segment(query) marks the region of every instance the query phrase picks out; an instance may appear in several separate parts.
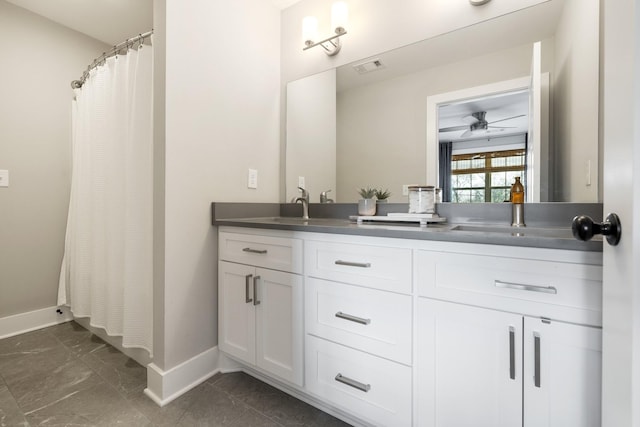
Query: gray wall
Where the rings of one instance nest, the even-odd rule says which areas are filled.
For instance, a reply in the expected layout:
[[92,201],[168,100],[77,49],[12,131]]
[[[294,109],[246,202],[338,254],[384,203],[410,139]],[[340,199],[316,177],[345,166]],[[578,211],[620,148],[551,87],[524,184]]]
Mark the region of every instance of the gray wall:
[[0,68],[0,168],[10,170],[10,188],[0,188],[0,318],[56,305],[59,269],[62,256],[70,187],[71,109],[72,92],[70,81],[79,77],[90,62],[108,47],[104,44],[4,1],[0,0],[0,52],[2,64]]
[[[155,50],[164,50],[164,82],[156,82],[155,136],[156,168],[155,184],[154,285],[154,362],[160,369],[167,370],[215,346],[217,341],[217,232],[211,225],[210,202],[217,201],[277,202],[279,197],[280,46],[280,11],[270,2],[262,0],[238,0],[223,2],[204,0],[190,0],[187,8],[182,0],[156,0],[154,30],[159,37]],[[247,189],[247,173],[249,168],[258,170],[258,189]]]

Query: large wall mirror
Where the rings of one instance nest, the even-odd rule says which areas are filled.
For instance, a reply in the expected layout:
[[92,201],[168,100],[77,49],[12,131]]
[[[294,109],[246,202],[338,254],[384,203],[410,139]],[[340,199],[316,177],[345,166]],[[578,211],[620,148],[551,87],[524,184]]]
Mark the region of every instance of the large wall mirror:
[[[286,200],[298,195],[298,186],[302,181],[316,203],[321,191],[332,189],[331,197],[337,202],[353,202],[358,199],[357,188],[369,186],[391,190],[390,202],[405,202],[404,187],[416,184],[440,186],[440,141],[451,140],[455,153],[479,154],[468,147],[481,147],[483,143],[494,151],[496,146],[525,147],[527,163],[522,172],[532,184],[530,201],[597,202],[599,198],[599,4],[598,0],[551,0],[528,8],[298,80],[287,85]],[[532,69],[538,67],[542,90],[536,111],[530,96]],[[539,41],[538,65],[533,60],[534,43]],[[485,122],[489,131],[479,136],[474,130],[482,130]]]

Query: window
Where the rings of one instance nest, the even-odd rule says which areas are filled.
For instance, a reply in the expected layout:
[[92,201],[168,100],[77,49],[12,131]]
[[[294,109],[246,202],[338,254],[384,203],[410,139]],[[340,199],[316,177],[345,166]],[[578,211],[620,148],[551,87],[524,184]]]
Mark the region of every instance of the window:
[[467,154],[453,155],[451,163],[451,201],[455,203],[467,203],[502,202],[509,201],[510,188],[514,181],[516,176],[520,176],[526,188],[524,172],[525,168],[525,157],[526,153],[524,149],[515,150],[484,152]]

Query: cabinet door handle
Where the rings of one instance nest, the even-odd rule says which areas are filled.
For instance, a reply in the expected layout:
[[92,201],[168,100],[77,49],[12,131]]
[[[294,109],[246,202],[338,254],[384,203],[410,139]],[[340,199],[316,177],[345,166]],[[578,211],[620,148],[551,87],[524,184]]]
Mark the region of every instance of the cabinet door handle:
[[533,332],[534,340],[534,383],[535,387],[540,388],[541,384],[541,353],[540,355],[541,345],[540,334],[537,332]]
[[252,300],[249,295],[250,289],[249,291],[251,278],[254,276],[251,274],[245,276],[245,303],[249,303],[253,301]]
[[515,289],[529,291],[545,293],[553,294],[557,294],[557,289],[552,286],[542,286],[522,284],[510,282],[506,282],[498,280],[494,280],[494,287]]
[[515,329],[513,326],[509,326],[509,335],[510,367],[510,379],[515,380],[516,376],[515,369]]
[[260,276],[255,276],[253,279],[253,294],[254,296],[253,301],[253,305],[256,306],[260,304],[262,302],[258,300],[258,288],[257,290],[258,281],[260,278]]
[[342,374],[338,373],[335,378],[335,380],[339,382],[362,391],[364,392],[368,392],[371,388],[370,384],[365,384],[347,377],[343,376]]
[[337,265],[365,268],[370,268],[372,264],[368,263],[355,262],[340,260],[336,260],[335,263]]
[[370,324],[371,323],[371,319],[367,319],[359,317],[344,313],[339,311],[339,312],[335,313],[335,317],[361,324],[366,325]]
[[253,249],[249,247],[247,247],[242,249],[243,252],[245,252],[259,254],[267,254],[267,250],[265,249],[261,250],[257,249]]

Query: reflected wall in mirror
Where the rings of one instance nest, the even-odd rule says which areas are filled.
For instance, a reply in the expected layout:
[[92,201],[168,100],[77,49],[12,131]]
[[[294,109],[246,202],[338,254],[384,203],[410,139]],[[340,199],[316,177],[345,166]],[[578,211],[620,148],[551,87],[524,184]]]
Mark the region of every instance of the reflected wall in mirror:
[[[406,202],[403,187],[413,184],[438,185],[438,146],[428,147],[427,137],[431,132],[437,140],[437,116],[427,112],[427,97],[530,76],[532,43],[542,40],[541,71],[549,74],[549,118],[544,125],[548,127],[549,143],[549,158],[553,160],[553,166],[544,177],[537,178],[554,184],[548,190],[548,201],[598,202],[599,173],[598,142],[599,4],[597,0],[551,0],[544,3],[341,67],[336,70],[336,185],[333,195],[337,202],[354,202],[358,197],[355,189],[366,186],[389,188],[392,193],[390,202]],[[286,186],[288,200],[297,183],[287,178]],[[307,187],[312,187],[316,177],[305,176]],[[287,163],[289,150],[297,143],[287,138]],[[327,188],[319,188],[311,192],[314,200],[317,192]],[[295,105],[287,104],[287,111],[297,109]]]
[[331,190],[334,194],[336,187],[336,83],[335,68],[328,71],[289,83],[287,87],[287,105],[296,107],[287,109],[286,131],[287,139],[285,179],[287,183],[285,200],[290,201],[300,195],[299,186],[309,191],[311,202],[318,202],[320,192]]

